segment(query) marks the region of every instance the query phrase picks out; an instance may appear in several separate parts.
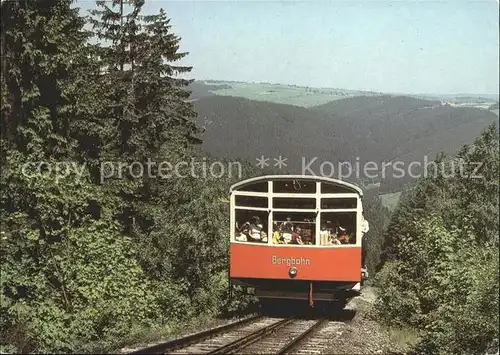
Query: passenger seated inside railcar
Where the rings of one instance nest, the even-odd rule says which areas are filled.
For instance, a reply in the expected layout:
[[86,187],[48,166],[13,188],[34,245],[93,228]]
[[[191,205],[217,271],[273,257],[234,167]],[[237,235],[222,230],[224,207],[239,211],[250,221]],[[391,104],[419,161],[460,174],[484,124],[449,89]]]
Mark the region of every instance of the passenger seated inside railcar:
[[321,227],[320,232],[320,245],[327,245],[330,234],[325,224],[324,223]]
[[321,230],[320,235],[326,236],[328,232],[328,238],[323,237],[320,241],[320,245],[331,245],[352,244],[356,244],[356,226],[357,216],[356,212],[321,212],[321,221],[325,223]]
[[336,238],[337,241],[341,244],[349,244],[350,238],[349,234],[348,234],[346,229],[341,226],[339,226],[339,232],[337,237]]
[[303,212],[299,211],[292,214],[288,212],[273,212],[273,244],[290,244],[311,245],[315,245],[316,229],[316,214],[311,212]]
[[303,245],[304,243],[301,236],[302,230],[300,227],[296,227],[294,232],[292,234],[292,239],[291,244],[294,244]]
[[236,235],[235,238],[237,241],[241,241],[245,242],[249,241],[250,236],[249,233],[249,224],[247,221],[242,227],[238,228],[237,229]]
[[283,239],[282,234],[278,231],[274,231],[273,234],[272,241],[273,239],[273,244],[283,244],[285,243]]
[[313,239],[310,235],[306,235],[303,237],[303,241],[305,245],[311,245],[315,244],[313,243]]
[[257,241],[259,242],[263,240],[263,234],[262,236],[263,230],[263,226],[258,216],[254,216],[253,218],[252,216],[252,221],[250,224],[250,239],[253,241]]
[[314,245],[315,243],[315,236],[314,223],[312,222],[308,219],[306,219],[304,223],[300,226],[301,230],[301,234],[302,240],[305,245]]
[[241,209],[236,211],[235,220],[235,226],[234,235],[235,241],[241,242],[260,243],[267,243],[268,236],[267,235],[267,224],[264,222],[267,221],[268,212],[250,211]]
[[294,226],[291,220],[291,217],[286,217],[286,220],[281,224],[279,228],[283,238],[284,242],[284,243],[289,244],[292,240],[292,233],[294,229]]
[[329,244],[332,245],[341,245],[342,243],[338,240],[338,236],[337,233],[332,233],[329,240]]
[[273,244],[283,244],[285,243],[280,227],[278,226],[278,222],[273,222],[273,237],[272,235]]

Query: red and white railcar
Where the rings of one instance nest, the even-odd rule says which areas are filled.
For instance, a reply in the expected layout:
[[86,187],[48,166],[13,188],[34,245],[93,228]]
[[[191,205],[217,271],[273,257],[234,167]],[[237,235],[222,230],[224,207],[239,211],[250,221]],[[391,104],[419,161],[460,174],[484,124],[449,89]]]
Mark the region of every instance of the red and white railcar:
[[[253,178],[239,182],[231,187],[230,208],[230,274],[231,285],[239,285],[254,293],[261,299],[290,299],[307,300],[311,306],[316,301],[343,302],[351,295],[359,292],[362,279],[362,190],[355,185],[338,180],[316,176],[272,175]],[[290,231],[294,235],[290,239]]]

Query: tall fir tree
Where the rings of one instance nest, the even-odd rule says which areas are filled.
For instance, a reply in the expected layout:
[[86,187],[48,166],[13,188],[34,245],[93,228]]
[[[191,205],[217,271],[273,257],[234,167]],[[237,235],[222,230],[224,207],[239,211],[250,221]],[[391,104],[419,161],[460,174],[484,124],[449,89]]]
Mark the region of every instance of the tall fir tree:
[[77,10],[69,8],[70,1],[65,0],[58,3],[54,1],[36,2],[38,3],[7,1],[2,3],[2,98],[2,130],[5,147],[13,149],[42,158],[53,157],[57,158],[71,156],[71,147],[73,143],[70,132],[71,116],[68,112],[74,93],[74,82],[75,78],[73,68],[81,59],[87,38],[87,34],[82,29],[84,22],[77,14]]
[[[124,1],[116,0],[111,3],[97,2],[98,9],[91,11],[90,21],[95,35],[102,43],[98,56],[102,70],[101,80],[108,89],[102,105],[100,116],[104,118],[105,131],[113,134],[106,141],[111,143],[101,146],[100,161],[122,162],[122,171],[115,166],[114,175],[122,178],[109,179],[108,184],[111,189],[120,190],[126,203],[122,206],[122,213],[119,217],[129,232],[140,223],[137,204],[143,205],[154,198],[153,179],[143,171],[140,179],[130,175],[130,168],[135,163],[143,167],[150,161],[160,161],[175,157],[175,159],[189,159],[190,144],[198,140],[196,136],[199,132],[192,119],[195,115],[192,104],[188,102],[189,93],[185,89],[190,81],[179,78],[179,75],[191,71],[190,67],[172,65],[187,54],[179,52],[179,38],[170,32],[169,21],[162,9],[159,15],[141,16],[142,1],[131,1],[126,6]],[[149,173],[156,176],[156,166]]]

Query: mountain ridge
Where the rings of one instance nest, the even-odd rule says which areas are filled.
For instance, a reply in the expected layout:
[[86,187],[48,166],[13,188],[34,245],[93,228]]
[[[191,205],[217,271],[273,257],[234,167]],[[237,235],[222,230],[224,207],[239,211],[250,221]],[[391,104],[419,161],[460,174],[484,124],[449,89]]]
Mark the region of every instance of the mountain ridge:
[[191,85],[194,100],[202,97],[215,95],[244,97],[255,100],[275,102],[289,104],[293,104],[298,106],[309,107],[320,105],[336,100],[349,97],[368,96],[378,96],[382,95],[411,97],[430,100],[436,100],[447,102],[452,105],[459,105],[465,102],[470,106],[474,106],[486,109],[490,106],[499,101],[499,95],[483,93],[481,94],[465,94],[461,93],[453,94],[419,93],[405,93],[383,92],[326,87],[315,87],[287,84],[260,82],[252,82],[217,80],[195,80]]
[[[194,102],[198,114],[197,123],[205,129],[202,148],[214,156],[248,160],[255,165],[256,158],[263,156],[271,159],[280,155],[288,159],[286,172],[301,173],[304,163],[316,157],[315,173],[322,162],[358,161],[362,164],[369,161],[379,163],[398,159],[407,164],[422,159],[426,154],[431,161],[441,150],[450,155],[456,152],[464,145],[471,143],[488,125],[497,121],[497,116],[488,111],[475,108],[460,108],[443,105],[438,101],[425,100],[402,96],[391,96],[387,95],[347,98],[311,108],[254,100],[238,97],[213,95],[201,98]],[[395,191],[412,179],[397,181],[386,181],[387,189]]]

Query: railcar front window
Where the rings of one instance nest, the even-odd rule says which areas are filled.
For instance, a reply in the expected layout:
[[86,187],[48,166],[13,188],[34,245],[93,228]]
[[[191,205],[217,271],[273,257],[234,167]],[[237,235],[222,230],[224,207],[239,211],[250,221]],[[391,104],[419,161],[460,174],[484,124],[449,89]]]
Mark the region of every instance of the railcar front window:
[[326,183],[324,181],[321,185],[321,193],[349,193],[353,192],[352,189],[350,189],[344,186],[340,186],[332,183]]
[[261,211],[238,209],[235,214],[236,223],[235,224],[235,241],[254,243],[267,243],[268,239],[267,233],[268,229],[268,212]]
[[324,209],[355,209],[357,206],[357,199],[355,198],[322,198],[321,201],[321,208]]
[[316,200],[313,198],[273,198],[273,208],[284,209],[316,209]]
[[308,245],[315,245],[316,225],[316,220],[315,213],[302,213],[292,212],[294,213],[273,212],[273,227],[272,244],[285,244]]
[[262,182],[260,182],[248,184],[243,186],[239,188],[240,191],[255,192],[268,192],[268,182],[266,181]]
[[356,220],[357,216],[356,212],[322,212],[321,215],[320,238],[320,245],[331,245],[354,244],[356,243]]
[[248,207],[252,207],[267,208],[268,206],[268,201],[267,197],[245,196],[247,195],[236,195],[235,198],[235,202],[236,206]]

